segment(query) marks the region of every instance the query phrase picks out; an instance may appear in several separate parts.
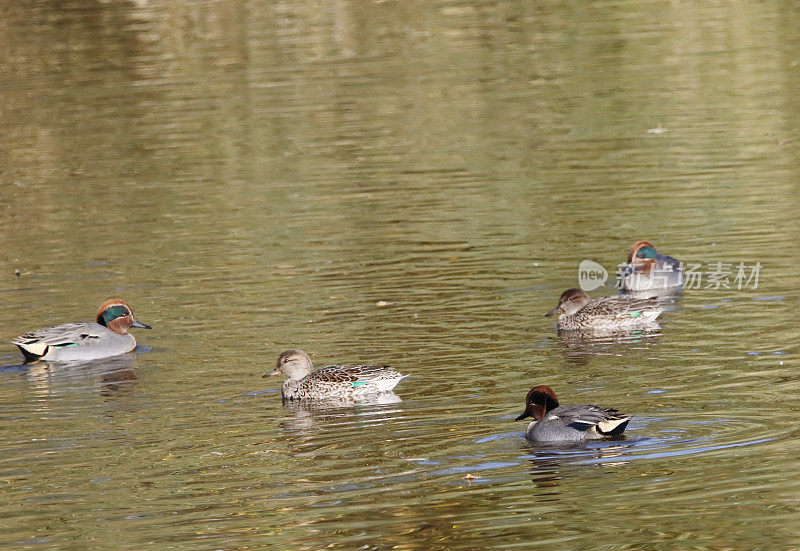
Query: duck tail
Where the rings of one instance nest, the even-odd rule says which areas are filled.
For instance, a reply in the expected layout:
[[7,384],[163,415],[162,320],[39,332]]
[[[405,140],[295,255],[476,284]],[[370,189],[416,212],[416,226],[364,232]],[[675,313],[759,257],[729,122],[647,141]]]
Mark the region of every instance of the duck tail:
[[598,424],[597,426],[598,432],[605,436],[617,436],[622,434],[626,428],[631,418],[630,416],[613,419],[609,419]]
[[48,352],[49,346],[45,346],[45,347],[41,353],[37,353],[29,350],[22,345],[17,343],[14,343],[21,351],[25,358],[25,362],[28,363],[37,361]]

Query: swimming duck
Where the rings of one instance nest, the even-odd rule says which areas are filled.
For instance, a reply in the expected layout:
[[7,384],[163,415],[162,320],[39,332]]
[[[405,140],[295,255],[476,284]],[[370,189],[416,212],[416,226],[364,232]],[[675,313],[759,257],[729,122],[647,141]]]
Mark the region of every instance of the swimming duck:
[[659,254],[651,243],[644,241],[638,241],[630,249],[627,260],[628,264],[620,270],[618,284],[624,291],[645,291],[679,289],[683,284],[683,280],[680,261],[672,257]]
[[132,351],[136,346],[135,338],[127,331],[132,327],[151,329],[149,325],[140,322],[135,319],[129,306],[123,300],[113,299],[102,304],[98,311],[95,322],[87,322],[67,323],[47,328],[31,331],[18,337],[11,342],[19,347],[28,362],[39,360],[54,361],[86,361],[119,355]]
[[281,353],[277,361],[276,369],[264,375],[264,378],[282,373],[289,377],[282,386],[282,393],[284,400],[323,399],[335,398],[358,399],[367,396],[390,392],[405,375],[385,366],[353,365],[331,365],[312,372],[314,366],[309,356],[301,350],[288,350]]
[[641,329],[652,325],[664,309],[655,297],[644,299],[623,295],[603,297],[592,300],[586,292],[580,289],[572,288],[561,294],[557,308],[545,314],[545,318],[559,313],[557,325],[560,330],[607,331]]
[[541,442],[574,442],[614,437],[621,435],[632,417],[612,408],[606,408],[594,405],[560,406],[556,395],[549,386],[540,385],[531,389],[527,395],[525,411],[515,419],[518,421],[531,416],[534,420],[526,429],[526,437],[531,440]]

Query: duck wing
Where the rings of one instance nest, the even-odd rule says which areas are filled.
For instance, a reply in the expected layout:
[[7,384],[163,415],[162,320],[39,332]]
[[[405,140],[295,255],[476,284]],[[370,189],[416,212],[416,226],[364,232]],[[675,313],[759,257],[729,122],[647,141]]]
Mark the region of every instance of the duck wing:
[[569,426],[579,431],[594,430],[602,435],[611,436],[621,434],[625,429],[632,416],[623,413],[616,409],[592,405],[559,407],[548,414],[555,414]]
[[637,298],[625,295],[617,296],[602,297],[591,301],[584,310],[586,311],[590,310],[593,315],[605,315],[615,317],[636,317],[644,312],[663,311],[663,306],[661,306],[657,297],[641,298]]
[[31,331],[20,336],[11,341],[14,344],[21,346],[28,346],[36,344],[41,344],[47,346],[66,346],[72,344],[81,344],[87,340],[98,339],[102,336],[102,332],[108,330],[98,324],[87,322],[81,322],[77,323],[68,323],[52,327]]
[[103,332],[108,330],[104,327],[92,322],[79,322],[77,323],[68,323],[28,332],[12,340],[11,343],[17,345],[28,360],[36,360],[46,354],[49,347],[63,347],[84,344],[101,338]]
[[349,366],[343,365],[331,365],[320,369],[312,373],[310,377],[318,381],[338,383],[345,382],[370,381],[378,378],[387,373],[388,366],[354,365]]

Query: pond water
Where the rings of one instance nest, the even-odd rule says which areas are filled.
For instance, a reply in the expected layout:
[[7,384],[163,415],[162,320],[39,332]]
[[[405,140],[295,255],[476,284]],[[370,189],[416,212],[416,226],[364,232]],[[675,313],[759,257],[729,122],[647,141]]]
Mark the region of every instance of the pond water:
[[[786,548],[800,546],[798,283],[799,248],[800,8],[792,2],[425,2],[10,2],[0,7],[0,160],[0,335],[4,343],[28,329],[91,318],[101,301],[123,297],[152,331],[137,330],[138,353],[81,366],[22,365],[14,345],[0,345],[0,540],[5,548],[411,549],[626,548]],[[680,297],[657,331],[586,343],[560,337],[547,313],[565,288],[576,286],[579,262],[593,259],[613,273],[634,241],[648,238],[663,252],[699,267],[704,279]],[[319,367],[331,363],[385,363],[411,375],[395,389],[402,402],[333,409],[283,408],[278,378],[260,378],[286,348],[304,348]],[[600,403],[634,414],[624,440],[571,447],[529,445],[516,418],[534,384],[549,384],[565,403]],[[735,280],[740,262],[749,277],[758,264],[758,281]],[[614,293],[611,280],[593,296]],[[713,271],[728,275],[715,285]]]

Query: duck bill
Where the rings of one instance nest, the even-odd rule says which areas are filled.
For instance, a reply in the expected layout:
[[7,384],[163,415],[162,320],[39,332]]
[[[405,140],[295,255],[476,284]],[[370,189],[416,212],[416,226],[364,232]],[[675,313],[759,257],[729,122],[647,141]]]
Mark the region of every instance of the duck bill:
[[550,317],[561,312],[561,310],[560,306],[545,314],[545,317]]
[[146,329],[152,329],[152,327],[146,324],[142,323],[137,320],[134,319],[133,323],[131,325],[132,327],[136,327]]
[[531,415],[527,409],[525,411],[514,420],[517,421],[522,420],[524,419],[531,416]]
[[281,373],[280,369],[277,369],[277,368],[271,372],[265,373],[267,374],[262,375],[262,378],[267,378],[273,376],[278,375]]

